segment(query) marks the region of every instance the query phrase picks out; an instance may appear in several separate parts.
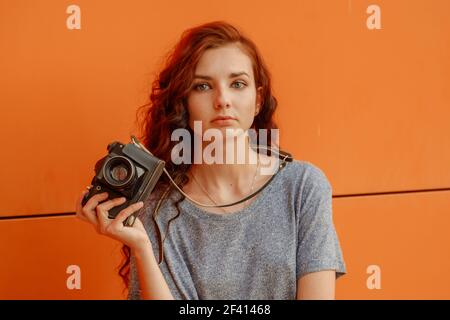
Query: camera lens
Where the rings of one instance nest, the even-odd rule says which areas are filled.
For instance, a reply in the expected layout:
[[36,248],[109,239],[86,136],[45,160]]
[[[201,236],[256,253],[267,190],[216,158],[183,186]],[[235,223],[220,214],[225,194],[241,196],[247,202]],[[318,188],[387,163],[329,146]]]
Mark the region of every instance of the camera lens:
[[117,165],[111,169],[111,177],[116,181],[119,183],[121,183],[126,180],[126,179],[128,175],[128,171],[126,167],[122,165]]
[[130,160],[122,156],[116,156],[107,160],[103,168],[103,174],[105,179],[111,186],[116,187],[124,187],[132,181],[135,174],[135,168],[133,164],[132,164]]

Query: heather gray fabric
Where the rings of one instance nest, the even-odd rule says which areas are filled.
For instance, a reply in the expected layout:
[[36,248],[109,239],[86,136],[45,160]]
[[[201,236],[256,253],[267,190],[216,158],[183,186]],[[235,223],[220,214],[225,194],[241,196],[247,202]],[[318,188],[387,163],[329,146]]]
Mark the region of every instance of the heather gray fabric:
[[[346,267],[332,219],[331,185],[321,169],[306,161],[294,160],[283,169],[247,208],[234,213],[221,215],[206,212],[185,198],[179,205],[181,212],[180,216],[172,221],[164,246],[165,261],[160,267],[175,299],[296,299],[296,279],[307,273],[330,269],[336,270],[336,278],[346,273]],[[155,204],[154,200],[148,199],[140,216],[148,232],[156,258],[159,259],[159,248],[154,225],[151,217]],[[177,214],[173,201],[182,197],[179,192],[174,192],[171,197],[162,203],[158,220],[161,231],[164,235],[168,220]],[[139,284],[134,261],[132,258],[128,299],[140,299]]]

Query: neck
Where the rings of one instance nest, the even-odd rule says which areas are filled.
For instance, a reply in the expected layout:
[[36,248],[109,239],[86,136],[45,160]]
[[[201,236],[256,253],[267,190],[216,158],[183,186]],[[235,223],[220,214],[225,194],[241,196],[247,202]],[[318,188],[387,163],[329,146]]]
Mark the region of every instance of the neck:
[[[224,143],[221,149],[223,150],[223,159],[222,163],[213,163],[209,164],[204,161],[200,164],[192,164],[189,170],[190,174],[195,176],[195,178],[208,192],[213,193],[219,198],[226,195],[236,195],[247,194],[253,181],[257,169],[258,153],[250,147],[249,140],[246,135],[241,135],[235,140],[227,143],[233,143],[233,148]],[[232,150],[234,148],[234,153],[229,155],[225,152]],[[203,146],[203,150],[209,145],[207,144]]]

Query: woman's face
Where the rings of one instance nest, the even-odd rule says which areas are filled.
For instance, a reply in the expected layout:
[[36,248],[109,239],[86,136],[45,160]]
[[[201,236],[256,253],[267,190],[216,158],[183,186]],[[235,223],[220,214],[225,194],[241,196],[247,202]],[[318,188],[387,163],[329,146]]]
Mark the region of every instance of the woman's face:
[[[226,129],[241,129],[245,132],[252,125],[253,120],[259,109],[262,88],[256,89],[251,60],[235,43],[221,47],[207,50],[201,57],[196,67],[194,78],[188,98],[189,125],[194,131],[194,121],[201,121],[202,127],[202,133],[211,128],[217,128],[222,132],[223,138],[227,134]],[[228,120],[214,120],[220,116],[233,117]]]

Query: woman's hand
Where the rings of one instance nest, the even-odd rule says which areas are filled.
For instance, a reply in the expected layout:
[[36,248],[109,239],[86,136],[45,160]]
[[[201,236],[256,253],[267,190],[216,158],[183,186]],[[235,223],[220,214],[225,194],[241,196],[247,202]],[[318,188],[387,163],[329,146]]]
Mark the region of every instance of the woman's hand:
[[118,215],[113,219],[108,219],[108,211],[114,207],[122,204],[127,200],[123,197],[105,201],[108,197],[108,193],[97,194],[91,197],[87,202],[83,208],[82,204],[82,200],[84,196],[88,191],[84,190],[81,195],[76,204],[76,217],[93,225],[98,234],[104,235],[119,241],[135,250],[149,246],[151,249],[151,245],[146,231],[141,221],[137,217],[132,227],[124,226],[123,223],[130,215],[142,208],[143,204],[142,201],[133,204],[120,211]]

